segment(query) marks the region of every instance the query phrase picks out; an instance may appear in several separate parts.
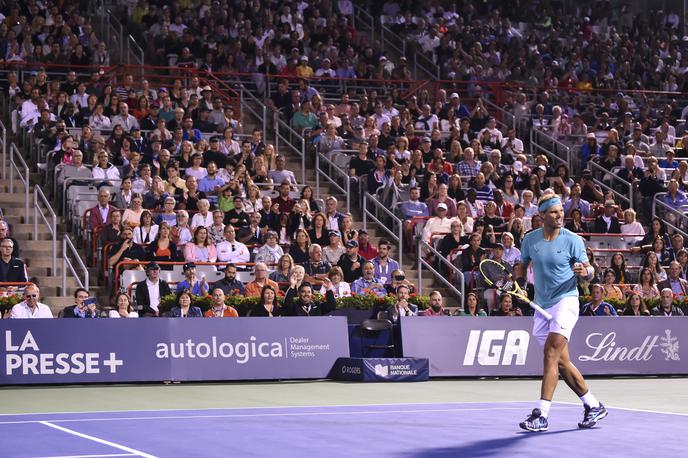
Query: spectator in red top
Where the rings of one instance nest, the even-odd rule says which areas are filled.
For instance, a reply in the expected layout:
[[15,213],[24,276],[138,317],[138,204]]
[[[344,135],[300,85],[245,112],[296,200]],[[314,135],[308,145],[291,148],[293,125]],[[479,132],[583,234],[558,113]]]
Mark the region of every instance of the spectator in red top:
[[109,204],[110,198],[110,192],[106,189],[100,189],[98,193],[98,204],[90,209],[89,224],[90,229],[94,230],[108,224],[110,220],[110,216],[113,211],[118,210],[117,208]]
[[511,203],[504,200],[502,191],[499,189],[493,189],[493,198],[497,208],[496,214],[500,216],[506,220],[510,220],[509,219],[513,213],[514,209],[513,205]]
[[369,235],[365,229],[358,230],[358,239],[359,248],[358,252],[365,260],[370,261],[375,258],[378,254],[378,250],[370,243],[369,239]]
[[273,200],[273,204],[277,203],[279,206],[279,213],[290,213],[292,210],[295,203],[294,199],[289,196],[289,193],[291,189],[291,185],[289,181],[283,181],[279,188],[279,196]]

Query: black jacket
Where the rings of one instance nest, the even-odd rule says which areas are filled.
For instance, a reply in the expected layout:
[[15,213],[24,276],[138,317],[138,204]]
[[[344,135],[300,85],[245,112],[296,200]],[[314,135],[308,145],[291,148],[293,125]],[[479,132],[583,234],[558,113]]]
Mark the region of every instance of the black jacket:
[[[146,284],[147,279],[137,283],[136,284],[136,290],[135,301],[137,305],[143,307],[139,314],[140,316],[149,315],[157,315],[155,311],[150,306],[150,298],[148,288]],[[162,280],[158,280],[159,292],[159,297],[161,298],[172,293],[167,282]]]
[[287,292],[284,303],[284,309],[281,315],[288,316],[323,316],[328,314],[335,310],[336,306],[336,301],[332,291],[327,291],[324,301],[313,300],[309,305],[311,309],[304,309],[304,305],[299,298],[295,299],[297,291],[291,287]]
[[3,273],[0,269],[0,282],[27,282],[27,277],[26,268],[24,262],[16,257],[12,257],[7,264],[7,271]]
[[[80,318],[75,313],[76,305],[72,305],[64,308],[62,312],[62,318]],[[98,309],[92,312],[86,307],[86,314],[85,318],[98,318]]]

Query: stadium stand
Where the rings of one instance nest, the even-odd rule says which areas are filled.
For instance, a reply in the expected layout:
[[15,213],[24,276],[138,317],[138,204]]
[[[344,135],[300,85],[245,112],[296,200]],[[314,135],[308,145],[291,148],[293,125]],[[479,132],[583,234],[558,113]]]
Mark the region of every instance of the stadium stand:
[[[115,10],[130,35],[145,44],[142,61],[134,65],[122,47],[110,54],[103,30],[79,14],[78,2],[68,2],[59,13],[51,3],[44,13],[34,5],[1,5],[0,45],[6,66],[3,91],[8,132],[20,154],[11,155],[11,174],[25,159],[32,171],[36,206],[47,213],[51,206],[81,253],[63,258],[83,259],[93,281],[83,284],[106,310],[123,291],[149,315],[160,295],[148,294],[146,304],[138,304],[135,290],[146,283],[185,284],[195,293],[207,294],[213,283],[227,280],[224,271],[230,258],[237,269],[236,279],[252,291],[267,284],[283,291],[307,277],[319,286],[325,277],[336,279],[336,291],[347,291],[345,284],[364,278],[371,292],[410,283],[422,293],[439,287],[451,312],[466,313],[467,297],[479,299],[471,314],[531,313],[523,303],[501,309],[499,297],[483,283],[475,267],[485,255],[507,263],[520,283],[532,282],[532,273],[518,266],[518,249],[525,233],[541,225],[536,199],[548,188],[563,196],[568,228],[585,238],[597,277],[580,288],[586,296],[596,282],[621,305],[633,290],[646,299],[656,299],[656,284],[666,280],[679,296],[686,293],[674,273],[686,280],[688,254],[685,250],[688,162],[684,147],[688,101],[683,95],[687,37],[680,38],[672,16],[657,13],[634,16],[622,8],[607,18],[582,5],[578,11],[528,10],[467,3],[464,7],[387,2],[370,11],[392,35],[379,42],[373,39],[363,2],[339,1],[328,5],[282,2],[192,2],[171,7],[144,1]],[[424,54],[439,70],[440,79],[413,79]],[[53,308],[73,303],[64,283],[50,295]],[[6,221],[18,226],[30,216],[19,211]],[[152,281],[145,268],[156,261],[161,276]],[[366,259],[375,265],[374,279],[363,276]],[[45,278],[58,271],[35,271],[46,287],[55,286]],[[406,43],[401,52],[388,43],[392,36]],[[248,257],[234,260],[232,253],[246,249]],[[186,276],[190,262],[196,266],[193,278]],[[228,225],[236,231],[225,240]]]

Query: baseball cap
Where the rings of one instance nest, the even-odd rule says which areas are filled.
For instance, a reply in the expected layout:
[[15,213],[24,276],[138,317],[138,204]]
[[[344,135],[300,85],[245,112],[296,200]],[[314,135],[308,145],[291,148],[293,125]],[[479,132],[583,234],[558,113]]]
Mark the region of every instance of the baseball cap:
[[448,210],[448,208],[446,204],[444,203],[440,203],[437,205],[437,209]]
[[610,199],[611,200],[606,200],[604,205],[607,207],[612,206],[612,207],[616,205],[615,201]]
[[423,138],[422,136],[421,142],[431,142],[431,138],[426,136],[424,136]]
[[346,248],[354,248],[359,246],[357,241],[354,240],[350,240],[346,242],[345,245]]
[[196,264],[193,262],[188,262],[183,265],[183,270],[187,270],[192,268],[196,268]]
[[458,93],[455,92],[450,95],[450,99],[459,98],[459,97]]
[[145,270],[147,271],[154,270],[159,270],[160,268],[159,264],[156,262],[151,262],[146,266]]
[[496,248],[505,249],[504,245],[501,243],[495,243],[493,247],[494,248]]
[[328,232],[330,237],[334,236],[337,237],[341,237],[341,236],[339,232],[340,231],[332,230]]

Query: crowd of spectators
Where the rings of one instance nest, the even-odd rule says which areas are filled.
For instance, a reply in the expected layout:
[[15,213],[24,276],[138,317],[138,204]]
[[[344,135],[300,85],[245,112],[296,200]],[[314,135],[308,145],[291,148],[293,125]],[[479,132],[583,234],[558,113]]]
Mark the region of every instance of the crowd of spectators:
[[[168,54],[178,54],[177,64],[212,70],[283,74],[267,104],[297,130],[310,129],[307,139],[314,151],[347,160],[349,176],[404,219],[407,232],[432,245],[464,272],[466,292],[465,313],[522,314],[522,307],[483,289],[474,269],[486,255],[508,264],[521,282],[529,276],[518,264],[520,242],[527,231],[541,227],[536,200],[549,188],[562,196],[570,231],[621,234],[634,241],[633,249],[616,257],[624,266],[630,253],[641,255],[655,282],[646,283],[641,272],[635,281],[622,269],[610,278],[598,267],[594,283],[583,287],[588,294],[598,280],[605,296],[662,291],[654,285],[672,260],[681,265],[668,287],[679,295],[676,278],[685,278],[688,259],[681,235],[670,252],[665,227],[643,229],[651,216],[645,206],[640,221],[594,179],[613,184],[612,174],[636,182],[646,203],[659,191],[670,190],[665,201],[677,209],[687,202],[685,181],[688,162],[673,159],[682,150],[684,109],[676,101],[662,106],[631,104],[622,93],[614,97],[583,97],[591,87],[580,87],[571,73],[569,86],[543,79],[527,83],[580,91],[540,91],[535,98],[523,91],[510,92],[504,109],[520,122],[505,128],[483,100],[440,89],[435,95],[424,91],[404,97],[397,89],[344,91],[337,103],[326,103],[318,76],[388,78],[405,63],[390,64],[380,51],[361,44],[351,23],[351,2],[342,1],[323,9],[304,4],[266,5],[240,2],[229,16],[225,2],[204,2],[198,15],[178,5],[161,7],[144,1],[126,10],[132,24],[142,25],[152,48],[148,54],[165,64]],[[214,286],[193,275],[194,263],[228,263],[225,294],[239,293],[262,297],[265,288],[299,291],[303,283],[320,292],[320,283],[330,283],[334,297],[352,292],[384,295],[410,285],[401,269],[389,257],[389,243],[384,241],[372,248],[364,231],[356,231],[351,215],[340,213],[335,197],[317,201],[311,188],[298,183],[284,156],[262,138],[262,130],[246,132],[222,98],[196,77],[175,81],[171,87],[154,88],[128,74],[114,86],[94,71],[86,81],[70,71],[65,81],[51,81],[40,67],[21,87],[10,73],[5,93],[13,97],[22,123],[48,151],[47,176],[62,184],[67,178],[93,180],[102,188],[86,224],[104,251],[108,269],[146,268],[147,279],[136,286],[143,291],[153,281],[149,277],[170,261],[184,263],[185,287],[193,294],[213,294]],[[455,41],[454,60],[479,65],[486,58],[503,71],[518,52],[546,64],[579,69],[586,75],[601,62],[585,56],[604,44],[587,20],[580,36],[569,42],[556,32],[573,19],[548,20],[546,8],[526,38],[518,36],[498,8],[490,11],[480,27],[472,27],[482,17],[474,4],[467,3],[464,10],[434,8],[417,21],[399,8],[393,16],[404,17],[405,31],[434,29],[433,18],[440,18],[440,49],[456,30],[473,30],[462,41],[475,40],[470,47]],[[602,178],[585,169],[581,174],[543,154],[527,155],[522,124],[560,138],[585,137],[580,162],[594,161],[610,173]],[[136,296],[136,304],[145,315],[157,315],[157,302],[170,289]],[[245,263],[256,262],[254,277],[246,285],[235,278]],[[483,76],[468,70],[453,77],[481,81]],[[568,46],[584,41],[582,54],[570,54]],[[641,22],[630,22],[634,34],[646,30]],[[607,49],[601,56],[618,57],[618,51]],[[69,135],[69,128],[81,128],[80,136]],[[352,74],[339,74],[346,65],[354,69]],[[483,34],[491,38],[482,48],[479,43]],[[383,8],[389,16],[394,4],[387,2]],[[347,158],[342,148],[358,151]],[[658,36],[674,29],[659,28]]]
[[59,2],[30,0],[26,2],[0,2],[0,62],[6,65],[27,64],[38,66],[42,64],[69,66],[76,69],[80,67],[92,65],[106,67],[111,64],[111,56],[106,44],[98,34],[92,18],[84,8],[84,2],[73,0]]

